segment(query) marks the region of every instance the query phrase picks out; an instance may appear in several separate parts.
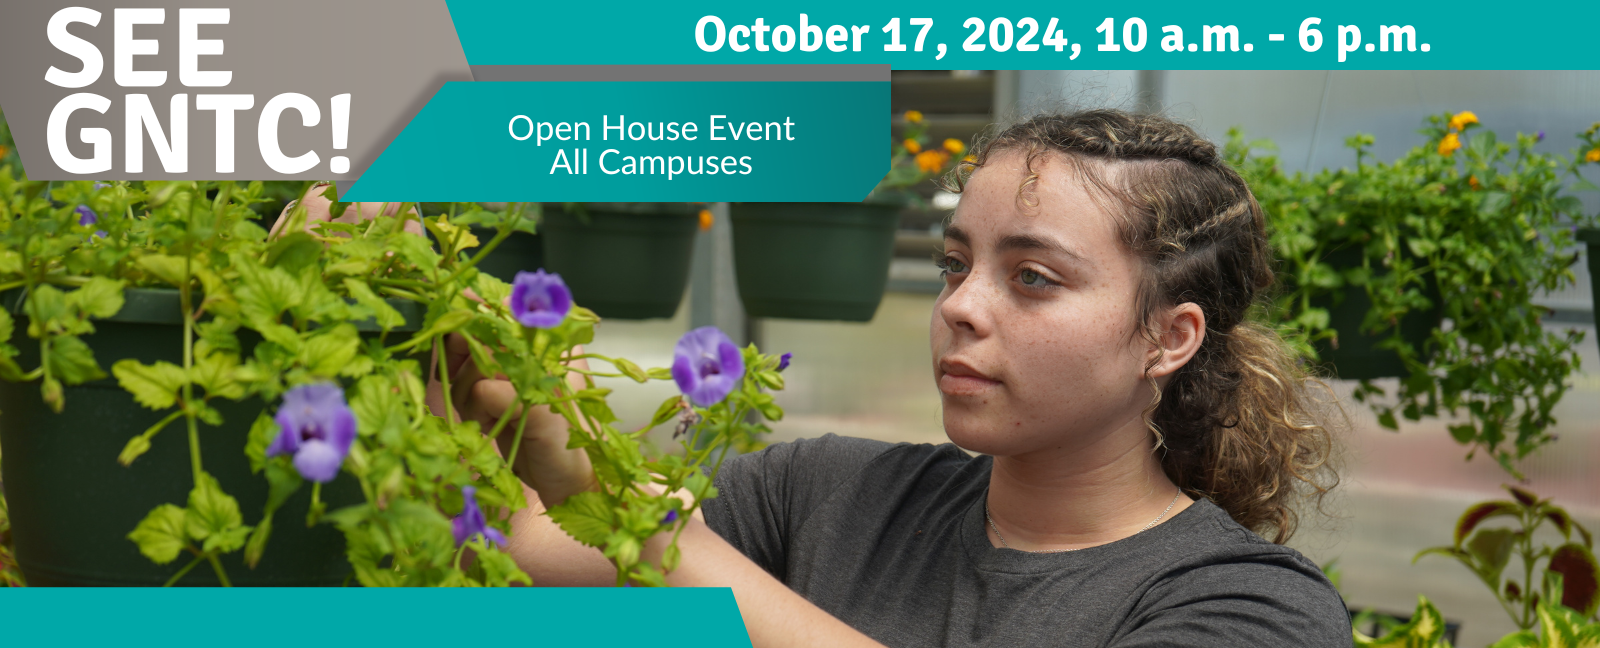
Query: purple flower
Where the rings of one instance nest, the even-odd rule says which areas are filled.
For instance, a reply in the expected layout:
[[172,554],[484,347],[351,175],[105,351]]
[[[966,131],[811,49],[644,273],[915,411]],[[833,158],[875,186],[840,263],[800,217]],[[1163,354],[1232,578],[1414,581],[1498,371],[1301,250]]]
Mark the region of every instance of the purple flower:
[[786,369],[789,365],[792,357],[792,353],[786,352],[780,358],[780,362],[775,370],[780,372]]
[[696,405],[707,407],[721,401],[730,394],[743,376],[744,366],[740,351],[725,334],[712,325],[688,331],[676,344],[674,361],[671,372],[681,391]]
[[1541,130],[1537,132],[1536,141],[1542,141],[1546,137],[1545,131]]
[[552,328],[560,324],[572,308],[571,292],[558,274],[546,273],[541,269],[534,272],[518,272],[514,280],[510,306],[515,317],[523,326],[533,328]]
[[292,454],[295,468],[305,479],[325,483],[331,481],[337,474],[356,436],[356,420],[351,410],[347,407],[342,389],[334,383],[326,382],[298,386],[286,393],[275,417],[281,431],[265,451],[267,456]]
[[672,524],[678,520],[679,515],[678,511],[675,509],[668,512],[666,516],[662,519],[661,523],[663,526]]
[[476,535],[481,534],[489,541],[500,547],[504,547],[507,543],[507,539],[502,532],[488,525],[485,517],[475,498],[476,488],[471,486],[462,486],[462,492],[464,507],[461,513],[452,520],[454,536],[458,547],[466,542]]
[[75,210],[80,216],[78,224],[82,226],[88,226],[97,224],[98,220],[98,215],[89,206],[80,204]]

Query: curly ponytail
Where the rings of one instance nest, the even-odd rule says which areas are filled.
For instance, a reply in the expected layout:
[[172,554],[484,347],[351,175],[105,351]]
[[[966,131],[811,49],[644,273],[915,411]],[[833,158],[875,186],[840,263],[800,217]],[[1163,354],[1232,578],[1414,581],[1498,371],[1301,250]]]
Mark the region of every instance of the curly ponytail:
[[1306,374],[1275,330],[1251,317],[1275,279],[1263,212],[1241,176],[1223,161],[1216,146],[1190,128],[1161,117],[1093,109],[1068,115],[1042,115],[1010,127],[978,144],[974,156],[954,170],[946,188],[959,194],[971,172],[1002,151],[1024,151],[1029,171],[1019,190],[1019,199],[1038,178],[1034,163],[1047,154],[1064,157],[1095,190],[1091,194],[1120,202],[1118,234],[1125,247],[1145,261],[1136,301],[1140,334],[1154,344],[1160,339],[1152,318],[1158,310],[1187,302],[1198,304],[1206,319],[1206,336],[1198,352],[1161,389],[1150,379],[1155,396],[1145,414],[1168,476],[1187,493],[1212,500],[1240,524],[1282,544],[1293,534],[1298,521],[1294,506],[1302,495],[1320,500],[1339,480],[1329,464],[1333,441],[1307,388],[1322,384]]

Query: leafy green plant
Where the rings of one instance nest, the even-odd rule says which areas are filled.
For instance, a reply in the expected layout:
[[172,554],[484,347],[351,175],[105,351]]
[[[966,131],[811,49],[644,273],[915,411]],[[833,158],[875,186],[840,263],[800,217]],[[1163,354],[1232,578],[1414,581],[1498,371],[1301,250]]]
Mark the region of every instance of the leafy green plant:
[[[1592,222],[1563,184],[1577,177],[1581,158],[1537,153],[1532,148],[1544,136],[1520,134],[1507,143],[1477,126],[1477,117],[1468,112],[1431,116],[1422,132],[1428,140],[1391,164],[1370,159],[1371,135],[1357,135],[1345,140],[1356,156],[1355,167],[1286,176],[1271,154],[1253,155],[1252,150],[1271,151],[1271,142],[1246,142],[1240,131],[1232,130],[1225,154],[1246,177],[1269,219],[1272,245],[1282,265],[1283,289],[1276,302],[1277,315],[1288,337],[1308,359],[1317,360],[1317,343],[1334,345],[1354,332],[1332,330],[1324,302],[1349,286],[1361,286],[1371,301],[1360,332],[1385,336],[1379,347],[1395,350],[1407,369],[1390,401],[1384,388],[1365,380],[1353,395],[1371,406],[1382,425],[1396,430],[1399,419],[1465,415],[1465,420],[1448,426],[1455,441],[1493,456],[1505,470],[1521,478],[1513,463],[1552,439],[1553,411],[1579,361],[1580,331],[1548,332],[1540,323],[1550,309],[1531,303],[1535,294],[1573,285],[1573,225]],[[1403,317],[1437,308],[1443,318],[1419,347],[1399,334]],[[1353,266],[1334,266],[1329,258],[1342,253],[1358,259]],[[1582,141],[1593,146],[1593,131]]]
[[1489,648],[1600,648],[1600,625],[1592,622],[1576,612],[1563,606],[1547,602],[1539,605],[1537,609],[1539,634],[1526,630],[1511,634],[1492,644]]
[[[239,551],[253,568],[270,540],[277,510],[290,498],[310,497],[310,523],[331,523],[343,532],[355,578],[365,585],[505,585],[530,581],[494,540],[509,531],[508,514],[525,506],[521,481],[496,450],[495,439],[528,406],[547,405],[565,418],[594,465],[602,491],[572,498],[549,513],[573,537],[604,550],[617,569],[618,584],[661,585],[678,558],[675,540],[661,566],[642,562],[638,549],[656,533],[680,531],[699,502],[715,495],[710,475],[732,446],[747,447],[782,413],[766,390],[782,388],[778,358],[743,349],[744,374],[729,395],[714,403],[694,406],[676,395],[640,430],[622,431],[595,376],[624,376],[638,382],[672,379],[670,371],[576,350],[593,339],[597,316],[578,305],[537,327],[518,319],[511,286],[474,268],[514,230],[532,230],[532,210],[517,203],[493,212],[473,203],[451,205],[448,212],[420,218],[409,203],[398,204],[399,217],[305,227],[306,206],[296,205],[276,238],[257,223],[254,209],[272,198],[261,182],[30,182],[0,167],[0,291],[23,289],[21,337],[11,313],[0,311],[0,379],[37,382],[44,402],[57,411],[71,406],[64,388],[108,375],[85,342],[99,320],[120,312],[126,289],[153,288],[176,292],[182,313],[183,364],[121,360],[109,372],[143,406],[166,415],[152,428],[134,431],[118,460],[130,465],[157,443],[178,442],[166,429],[187,433],[193,488],[186,502],[160,505],[128,534],[145,556],[163,565],[189,554],[184,572],[208,562],[225,585],[230,581],[217,557]],[[432,354],[449,334],[462,337],[482,375],[505,375],[518,390],[520,403],[489,430],[457,417],[448,401],[435,413],[425,400]],[[330,512],[319,498],[322,481],[283,445],[298,431],[283,426],[286,397],[310,398],[320,392],[317,416],[354,418],[353,440],[336,464],[359,481],[365,502]],[[246,455],[271,488],[265,511],[246,512],[205,469],[199,451],[199,430],[224,424],[216,403],[254,399],[268,404],[250,426]],[[649,458],[641,448],[645,431],[691,413],[686,452]],[[17,343],[38,345],[40,366],[19,367]],[[422,320],[402,334],[408,319],[395,305],[413,301]],[[420,219],[439,244],[405,231],[404,223]],[[580,358],[611,365],[612,371],[578,370],[567,363]],[[492,227],[493,238],[481,242],[465,225]],[[436,361],[438,380],[450,394],[446,363]],[[666,494],[681,489],[697,496],[692,504]],[[582,374],[579,389],[566,380],[572,371]],[[363,339],[356,323],[379,331]]]
[[11,533],[8,510],[3,491],[3,482],[0,482],[0,587],[22,586],[26,584],[16,565],[12,550]]
[[[1453,545],[1429,548],[1418,553],[1414,561],[1432,553],[1455,558],[1474,572],[1496,597],[1515,623],[1526,631],[1538,623],[1540,602],[1557,602],[1583,616],[1593,616],[1600,608],[1600,566],[1593,553],[1593,539],[1590,533],[1565,510],[1523,488],[1507,485],[1511,499],[1480,502],[1469,507],[1456,523]],[[1554,547],[1534,544],[1534,534],[1547,523],[1560,533],[1564,543]],[[1519,557],[1523,572],[1521,580],[1503,576],[1513,556]],[[1481,523],[1498,518],[1511,518],[1514,526],[1481,528]],[[1540,577],[1535,576],[1539,561],[1545,561]]]
[[1357,630],[1353,630],[1355,648],[1450,648],[1451,644],[1444,638],[1446,627],[1443,617],[1435,606],[1424,596],[1419,596],[1418,606],[1408,622],[1388,628],[1388,632],[1377,638],[1370,637]]
[[927,121],[920,111],[908,110],[903,114],[904,128],[900,139],[891,141],[890,170],[874,190],[875,197],[890,194],[903,194],[908,189],[924,181],[941,176],[960,162],[967,149],[966,143],[953,138],[936,143],[929,140]]

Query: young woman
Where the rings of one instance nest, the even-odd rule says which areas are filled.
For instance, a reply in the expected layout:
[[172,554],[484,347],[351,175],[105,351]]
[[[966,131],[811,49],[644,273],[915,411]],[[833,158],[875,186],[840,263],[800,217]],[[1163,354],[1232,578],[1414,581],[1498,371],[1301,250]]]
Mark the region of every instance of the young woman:
[[[930,321],[931,362],[951,446],[896,444],[832,436],[777,445],[724,463],[713,499],[680,540],[684,561],[667,579],[674,586],[731,586],[755,646],[1272,646],[1349,647],[1352,633],[1343,601],[1313,563],[1284,545],[1297,524],[1293,505],[1330,487],[1330,439],[1305,391],[1307,380],[1273,331],[1248,317],[1274,278],[1262,212],[1242,179],[1193,130],[1158,117],[1094,111],[1033,118],[986,141],[953,181],[962,198],[946,231],[945,280]],[[607,584],[615,574],[596,550],[581,547],[531,508],[516,518],[511,549],[540,584]],[[595,484],[584,453],[567,449],[563,419],[551,416],[530,421],[516,463],[538,499],[554,504]],[[493,422],[514,398],[509,383],[483,379],[458,355],[457,403],[465,414]],[[658,560],[665,538],[645,552]]]

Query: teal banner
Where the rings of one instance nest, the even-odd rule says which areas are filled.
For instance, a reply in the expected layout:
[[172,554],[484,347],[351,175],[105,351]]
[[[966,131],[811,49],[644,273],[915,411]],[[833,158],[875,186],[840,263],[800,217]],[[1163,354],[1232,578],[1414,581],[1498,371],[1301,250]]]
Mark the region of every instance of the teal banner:
[[[4,610],[6,645],[18,646],[98,645],[130,647],[211,644],[239,648],[352,648],[360,646],[478,645],[581,646],[588,648],[747,648],[752,646],[729,588],[691,588],[337,589],[266,588],[210,589],[80,589],[0,588],[0,610]],[[691,610],[694,632],[681,631]]]
[[733,201],[856,202],[865,198],[888,171],[889,99],[888,82],[481,82],[445,84],[341,199],[345,200],[615,202]]
[[1600,65],[1597,5],[1591,0],[1507,4],[1496,2],[1404,3],[1381,1],[1302,3],[1266,2],[1210,3],[1168,0],[1130,3],[957,2],[871,3],[837,0],[750,2],[734,0],[688,3],[628,3],[605,13],[583,3],[547,3],[534,6],[510,0],[447,0],[466,57],[472,65],[731,64],[890,64],[896,69],[1176,69],[1339,69],[1362,70],[1447,69],[1592,69]]

